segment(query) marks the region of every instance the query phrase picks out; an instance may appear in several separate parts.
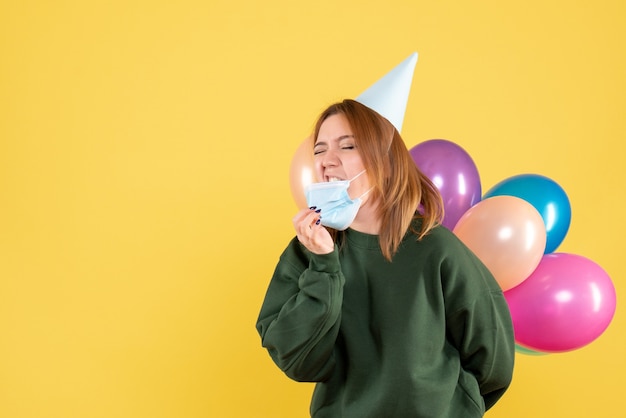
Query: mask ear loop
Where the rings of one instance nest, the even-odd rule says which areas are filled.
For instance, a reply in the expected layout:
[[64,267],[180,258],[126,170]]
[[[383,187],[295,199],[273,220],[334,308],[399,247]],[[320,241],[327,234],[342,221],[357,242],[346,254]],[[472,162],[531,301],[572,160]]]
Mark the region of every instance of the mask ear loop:
[[364,196],[365,196],[371,192],[374,188],[375,187],[370,187],[370,189],[369,189],[362,194],[357,198],[361,200]]
[[[357,178],[367,171],[366,170],[366,168],[349,180],[350,183]],[[371,191],[374,187],[373,186],[371,187],[361,195],[356,199],[361,199]]]
[[[394,128],[393,126],[393,131],[386,152],[388,156],[393,142],[396,130],[395,126]],[[374,186],[372,186],[360,196],[359,195],[358,199],[361,199],[368,194],[374,189]],[[363,171],[356,175],[351,181],[355,179],[366,171],[367,170],[363,170]]]
[[356,175],[351,179],[349,181],[350,183],[357,178],[362,175],[362,174],[366,172],[366,169],[363,170]]

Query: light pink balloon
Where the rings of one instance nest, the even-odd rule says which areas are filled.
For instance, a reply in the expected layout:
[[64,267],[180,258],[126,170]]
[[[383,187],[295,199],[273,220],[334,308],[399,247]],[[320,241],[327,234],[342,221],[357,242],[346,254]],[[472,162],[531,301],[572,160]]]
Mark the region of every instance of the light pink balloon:
[[520,198],[512,196],[496,196],[484,200],[478,203],[465,212],[454,227],[453,232],[472,250],[491,272],[504,291],[516,286],[529,276],[539,263],[544,252],[546,243],[546,229],[542,218],[538,211],[528,202]]
[[289,177],[290,181],[290,188],[293,199],[299,209],[307,207],[306,197],[304,191],[307,186],[315,181],[313,154],[313,141],[311,137],[307,137],[297,148],[291,160]]
[[592,342],[604,332],[613,318],[616,307],[616,295],[614,286],[608,274],[596,263],[582,256],[564,253],[545,254],[535,271],[518,286],[505,292],[505,297],[509,305],[514,327],[516,341],[526,347],[543,352],[562,352],[574,350]]

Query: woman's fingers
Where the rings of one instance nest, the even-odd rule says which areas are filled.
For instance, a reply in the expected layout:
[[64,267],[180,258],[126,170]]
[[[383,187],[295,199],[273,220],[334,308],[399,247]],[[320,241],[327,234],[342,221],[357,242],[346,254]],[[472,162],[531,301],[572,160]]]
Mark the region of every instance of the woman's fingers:
[[296,214],[292,221],[296,231],[309,227],[317,223],[319,226],[320,214],[321,210],[312,207],[312,208],[302,210]]
[[299,241],[310,251],[317,254],[325,254],[334,251],[334,243],[328,231],[321,224],[321,211],[314,207],[307,209],[303,209],[294,216],[293,223]]

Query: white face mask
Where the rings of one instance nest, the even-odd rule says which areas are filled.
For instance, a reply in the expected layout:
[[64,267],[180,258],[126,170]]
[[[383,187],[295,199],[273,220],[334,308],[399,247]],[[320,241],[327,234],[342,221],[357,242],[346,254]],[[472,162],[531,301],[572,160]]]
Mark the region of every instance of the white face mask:
[[315,183],[308,185],[305,189],[305,193],[308,206],[311,207],[315,206],[317,209],[321,209],[321,224],[325,226],[339,230],[344,230],[348,228],[354,220],[362,202],[362,197],[369,193],[370,189],[357,198],[351,199],[348,193],[348,189],[351,182],[365,172],[364,170],[349,180]]

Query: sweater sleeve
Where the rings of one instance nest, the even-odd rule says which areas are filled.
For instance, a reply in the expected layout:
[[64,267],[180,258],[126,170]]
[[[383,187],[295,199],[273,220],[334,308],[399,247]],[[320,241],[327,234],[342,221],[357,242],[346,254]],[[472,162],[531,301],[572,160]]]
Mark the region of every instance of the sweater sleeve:
[[455,294],[463,294],[463,305],[455,305],[455,311],[449,312],[447,320],[450,338],[460,353],[463,368],[476,377],[487,409],[491,408],[504,393],[511,383],[514,363],[515,349],[513,327],[507,303],[499,286],[489,271],[473,254],[468,252],[468,257],[462,257],[458,267]]
[[317,255],[306,251],[295,239],[281,256],[267,291],[256,325],[264,346],[279,368],[291,378],[298,381],[322,381],[329,375],[334,366],[333,350],[340,326],[344,279],[340,267],[337,248],[331,254]]
[[507,317],[506,302],[502,294],[490,293],[483,299],[477,300],[474,304],[461,311],[457,312],[450,320],[450,330],[461,354],[462,365],[465,370],[471,372],[476,378],[487,409],[494,405],[507,389],[511,383],[514,360],[514,342],[510,321]]

